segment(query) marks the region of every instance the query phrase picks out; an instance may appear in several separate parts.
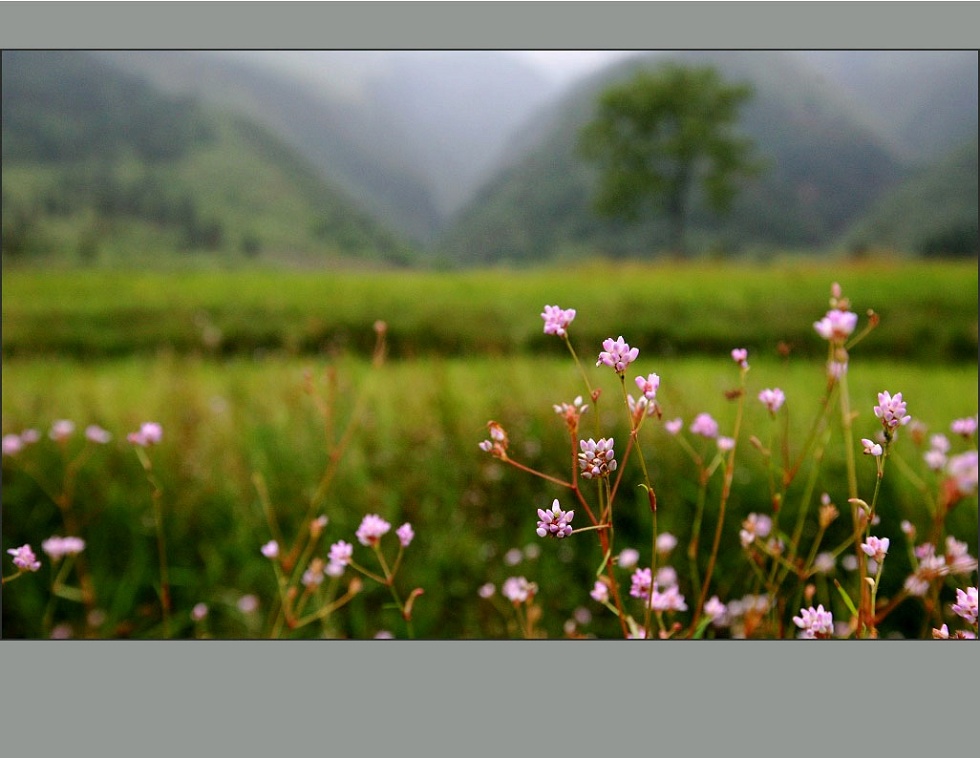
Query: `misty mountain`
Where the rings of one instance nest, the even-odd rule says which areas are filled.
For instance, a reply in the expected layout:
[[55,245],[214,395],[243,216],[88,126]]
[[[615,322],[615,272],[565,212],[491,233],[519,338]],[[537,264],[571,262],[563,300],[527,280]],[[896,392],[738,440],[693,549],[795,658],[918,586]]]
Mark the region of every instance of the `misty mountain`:
[[721,219],[696,210],[692,219],[692,240],[697,248],[731,252],[764,248],[814,248],[832,239],[902,177],[905,168],[888,142],[855,114],[853,104],[840,90],[791,53],[755,51],[694,51],[641,55],[614,65],[581,83],[538,117],[536,126],[515,137],[514,154],[519,155],[480,191],[442,240],[446,256],[480,263],[498,260],[536,260],[594,249],[609,255],[649,255],[667,240],[661,220],[631,225],[597,219],[590,208],[596,177],[577,152],[579,130],[591,119],[598,94],[609,85],[627,79],[637,68],[653,66],[666,59],[685,64],[715,66],[727,81],[751,83],[755,95],[743,111],[741,126],[768,167],[761,177],[744,182],[731,214]]
[[799,55],[849,97],[868,124],[890,140],[899,154],[913,164],[922,164],[945,154],[957,144],[976,135],[978,127],[978,51],[904,50],[823,50],[819,51],[801,51]]
[[286,140],[326,178],[339,185],[383,223],[418,241],[431,241],[493,168],[511,130],[557,90],[554,84],[525,63],[503,53],[474,51],[241,51],[235,52],[109,51],[99,54],[121,68],[139,73],[171,92],[191,94],[254,119]]
[[977,256],[980,245],[978,237],[978,215],[980,207],[980,194],[978,178],[978,141],[975,135],[928,167],[917,170],[878,200],[842,237],[840,245],[855,252],[878,249],[904,250],[927,256]]
[[80,257],[89,261],[106,255],[118,260],[146,261],[183,253],[214,252],[229,258],[258,256],[334,260],[403,261],[411,257],[410,248],[312,170],[305,159],[264,128],[239,116],[217,112],[191,97],[167,94],[83,51],[4,51],[2,56],[3,254],[11,258]]

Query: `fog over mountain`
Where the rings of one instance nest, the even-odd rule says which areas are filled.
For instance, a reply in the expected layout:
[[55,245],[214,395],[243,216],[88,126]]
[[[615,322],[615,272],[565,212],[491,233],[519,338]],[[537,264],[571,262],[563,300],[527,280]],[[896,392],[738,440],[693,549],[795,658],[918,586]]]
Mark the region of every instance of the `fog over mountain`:
[[[654,66],[668,58],[711,63],[724,75],[750,81],[759,96],[745,113],[744,129],[773,161],[768,178],[745,187],[738,204],[739,223],[724,229],[704,215],[696,217],[704,244],[730,250],[790,245],[812,249],[846,238],[846,228],[890,190],[948,160],[977,132],[977,51],[787,51],[337,50],[176,51],[108,50],[72,54],[93,57],[163,93],[251,122],[279,141],[324,182],[324,196],[349,198],[363,214],[424,252],[436,251],[449,262],[495,260],[501,249],[523,250],[519,257],[543,258],[576,249],[638,250],[638,240],[646,239],[645,254],[652,254],[650,230],[596,222],[588,203],[594,179],[573,148],[577,133],[588,120],[598,92],[640,66]],[[967,161],[949,195],[972,196],[976,168]],[[121,100],[101,116],[116,134],[128,118]],[[28,207],[30,185],[9,189]],[[16,142],[5,142],[5,156],[17,161]],[[44,108],[27,95],[17,109]],[[909,216],[890,201],[890,217]],[[960,219],[959,230],[976,222]],[[876,244],[863,233],[860,244]]]

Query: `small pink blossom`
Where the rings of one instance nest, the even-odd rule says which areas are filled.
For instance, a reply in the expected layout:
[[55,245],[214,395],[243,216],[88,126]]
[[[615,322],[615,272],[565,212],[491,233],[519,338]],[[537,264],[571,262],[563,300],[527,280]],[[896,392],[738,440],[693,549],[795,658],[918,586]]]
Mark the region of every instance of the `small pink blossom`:
[[247,594],[240,597],[237,603],[237,607],[242,613],[249,614],[253,613],[259,608],[259,602],[257,597],[252,594]]
[[263,545],[260,550],[261,550],[262,555],[271,560],[278,558],[280,551],[280,549],[277,541],[271,540]]
[[822,603],[815,610],[812,606],[801,610],[801,616],[793,616],[793,621],[802,631],[799,637],[807,639],[826,639],[832,635],[834,627],[832,613],[824,610]]
[[893,398],[888,391],[878,393],[879,404],[874,407],[874,415],[880,419],[887,432],[907,423],[911,420],[911,416],[906,414],[906,404],[902,399],[902,392],[896,393]]
[[604,582],[596,580],[594,586],[589,595],[596,601],[602,603],[608,602],[609,598],[609,590],[607,585]]
[[718,448],[721,452],[728,452],[735,448],[736,442],[734,438],[723,436],[719,436],[716,441]]
[[501,594],[516,605],[525,602],[537,592],[537,585],[529,581],[523,576],[511,577],[505,580],[501,589]]
[[580,440],[579,464],[582,471],[582,476],[588,479],[606,477],[618,467],[614,455],[614,439],[610,437],[596,441],[592,439],[586,440]]
[[675,585],[667,586],[662,592],[655,583],[649,598],[650,606],[654,611],[665,612],[671,611],[676,612],[686,611],[687,607],[684,596],[680,593],[679,588]]
[[854,330],[857,324],[858,317],[856,313],[834,309],[827,312],[824,318],[814,324],[814,328],[823,339],[837,343],[843,343]]
[[353,550],[353,546],[345,541],[341,540],[330,546],[328,557],[329,562],[345,566],[349,564],[352,558]]
[[52,561],[57,561],[67,555],[75,555],[83,551],[86,543],[82,538],[70,536],[64,537],[52,536],[41,543],[42,550],[50,557]]
[[13,456],[20,452],[25,447],[22,438],[16,434],[8,434],[3,436],[2,441],[2,455],[7,456]]
[[967,543],[956,540],[952,535],[947,535],[945,543],[945,559],[951,574],[969,574],[976,570],[978,566],[978,562],[969,553],[969,547]]
[[758,398],[767,408],[771,414],[775,414],[783,404],[785,400],[785,394],[780,388],[768,388],[763,390],[759,393]]
[[641,599],[648,600],[653,586],[652,570],[649,567],[635,570],[631,577],[631,582],[630,595]]
[[138,431],[131,433],[127,436],[127,440],[132,444],[143,447],[147,447],[159,443],[162,439],[163,432],[162,427],[158,422],[144,422]]
[[757,538],[765,538],[770,534],[772,527],[772,519],[768,516],[752,512],[743,522],[740,536],[741,543],[743,547],[748,547]]
[[656,551],[662,555],[668,554],[677,546],[678,542],[677,538],[672,533],[664,532],[658,535],[655,542]]
[[707,413],[699,413],[690,426],[690,432],[707,438],[714,438],[718,436],[719,428],[718,423]]
[[669,434],[676,435],[680,432],[683,427],[683,421],[680,417],[675,419],[665,422],[664,427]]
[[839,380],[847,373],[848,367],[848,361],[830,361],[827,365],[827,373],[828,377],[834,380]]
[[537,509],[539,519],[536,531],[537,535],[542,538],[552,536],[561,539],[571,534],[573,529],[570,523],[574,516],[574,511],[563,511],[560,506],[559,501],[555,498],[551,510]]
[[541,316],[545,320],[544,329],[544,334],[554,334],[560,337],[565,337],[567,334],[567,328],[576,315],[576,309],[563,309],[558,306],[546,305]]
[[976,450],[971,450],[951,457],[947,464],[947,473],[953,478],[958,492],[961,496],[966,497],[976,493],[978,489],[978,454]]
[[478,587],[477,593],[480,597],[484,599],[488,599],[492,597],[495,593],[496,589],[493,583],[488,582]]
[[970,439],[977,432],[978,421],[976,416],[974,417],[968,417],[957,419],[951,422],[951,431],[955,434],[962,436],[966,439]]
[[622,568],[626,569],[630,569],[636,566],[640,556],[638,550],[631,548],[625,548],[620,553],[617,559],[617,565]]
[[22,441],[25,445],[29,444],[33,444],[39,441],[41,435],[38,430],[31,428],[22,432],[20,436]]
[[946,467],[948,459],[946,453],[941,450],[936,448],[932,448],[923,454],[923,458],[928,468],[933,471],[937,472],[941,471]]
[[724,603],[721,602],[717,595],[713,595],[709,600],[705,602],[703,609],[705,615],[709,617],[714,624],[724,618],[727,609]]
[[390,530],[391,524],[375,514],[369,514],[364,517],[355,535],[361,544],[367,546],[373,546],[378,544],[382,536]]
[[883,538],[879,538],[875,536],[869,536],[861,546],[862,551],[868,556],[873,558],[879,564],[883,561],[888,550],[890,541],[888,537]]
[[301,578],[301,582],[307,589],[311,591],[321,584],[324,578],[324,566],[321,559],[317,558],[312,561],[304,572]]
[[41,566],[29,544],[25,544],[17,548],[7,550],[8,554],[12,555],[14,565],[23,571],[37,572]]
[[194,605],[190,613],[191,619],[197,622],[204,620],[208,613],[208,607],[204,602],[200,602]]
[[744,369],[748,368],[747,358],[748,352],[746,348],[739,348],[731,350],[731,356],[734,362]]
[[870,439],[862,438],[861,442],[863,446],[863,453],[866,455],[870,455],[876,457],[880,457],[883,453],[883,449],[881,445]]
[[97,425],[89,425],[85,431],[85,435],[88,440],[97,444],[106,444],[111,441],[112,437],[111,433]]
[[410,523],[406,522],[399,527],[396,531],[400,543],[403,548],[407,548],[415,537],[414,531]]
[[661,381],[659,375],[652,373],[645,378],[639,375],[635,379],[636,384],[647,400],[654,400]]
[[636,360],[639,352],[637,348],[631,348],[624,340],[621,335],[615,341],[608,337],[603,343],[604,350],[600,352],[596,367],[604,364],[613,368],[618,374],[623,374],[629,364]]
[[54,422],[49,433],[50,438],[58,442],[62,442],[66,440],[74,433],[75,427],[74,421],[66,420],[59,420]]
[[951,606],[951,610],[970,624],[977,624],[978,618],[978,587],[968,587],[966,591],[957,588],[956,592],[957,602]]

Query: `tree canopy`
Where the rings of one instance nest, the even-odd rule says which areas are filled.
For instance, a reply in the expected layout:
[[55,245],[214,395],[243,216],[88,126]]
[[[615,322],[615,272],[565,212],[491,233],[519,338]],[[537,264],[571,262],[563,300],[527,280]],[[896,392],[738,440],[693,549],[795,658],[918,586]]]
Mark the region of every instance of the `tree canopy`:
[[669,63],[652,70],[641,70],[624,83],[611,86],[600,94],[595,118],[581,131],[580,148],[584,157],[598,165],[599,179],[595,207],[598,214],[634,221],[648,211],[664,212],[669,220],[671,246],[675,254],[686,253],[685,229],[692,204],[698,196],[712,211],[726,212],[737,192],[736,179],[756,172],[762,166],[753,157],[753,143],[736,132],[740,107],[753,96],[749,84],[726,84],[713,67],[687,67]]

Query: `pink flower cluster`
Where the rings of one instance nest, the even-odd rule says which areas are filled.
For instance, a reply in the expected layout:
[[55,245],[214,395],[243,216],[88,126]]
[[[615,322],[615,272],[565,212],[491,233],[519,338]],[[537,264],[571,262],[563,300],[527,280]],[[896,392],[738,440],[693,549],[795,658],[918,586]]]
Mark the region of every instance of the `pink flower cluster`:
[[559,501],[555,498],[551,510],[537,509],[539,518],[536,531],[537,535],[542,538],[550,536],[561,539],[570,535],[573,529],[570,523],[574,516],[574,511],[563,511],[560,506]]
[[391,524],[375,514],[369,514],[364,517],[355,534],[356,537],[361,544],[367,546],[375,546],[380,542],[380,538],[390,530]]
[[620,335],[616,341],[609,337],[603,341],[603,350],[599,354],[596,366],[606,365],[612,368],[619,374],[623,374],[629,364],[636,360],[639,352],[637,348],[631,348]]
[[162,427],[159,423],[153,422],[144,422],[137,431],[127,435],[127,440],[133,444],[142,447],[147,447],[159,443],[162,439],[163,432]]
[[958,589],[956,590],[957,602],[951,606],[951,610],[970,624],[977,625],[978,617],[978,591],[977,587],[970,587],[965,591]]
[[85,548],[85,541],[79,537],[69,536],[63,537],[53,536],[48,539],[43,541],[41,546],[43,551],[50,557],[52,561],[57,561],[67,555],[74,555],[82,552]]
[[783,404],[785,400],[785,394],[780,388],[768,388],[763,390],[759,393],[758,398],[767,408],[771,414],[775,414]]
[[23,571],[35,572],[39,570],[41,566],[29,544],[25,544],[17,548],[7,550],[8,554],[13,555],[13,562],[16,567]]
[[879,405],[874,406],[874,413],[881,421],[887,432],[907,423],[911,420],[911,416],[906,414],[906,404],[903,400],[901,391],[892,397],[888,391],[878,393]]
[[544,334],[554,334],[560,337],[565,337],[567,334],[567,328],[576,315],[575,309],[563,309],[558,306],[546,305],[541,316],[545,320],[544,329]]
[[793,616],[793,621],[802,631],[800,637],[806,639],[827,639],[832,635],[834,627],[832,613],[819,604],[816,609],[812,607],[801,609],[801,616]]
[[580,441],[579,463],[582,470],[582,476],[589,479],[607,476],[617,468],[617,463],[614,457],[614,438],[603,438],[597,441],[592,439]]
[[873,558],[877,563],[881,564],[884,559],[888,549],[890,541],[887,537],[883,538],[879,538],[875,536],[869,536],[865,542],[861,544],[862,551],[868,556]]
[[857,314],[846,310],[834,309],[827,312],[824,318],[814,324],[814,328],[823,339],[836,343],[842,343],[849,337],[856,327],[858,318]]

